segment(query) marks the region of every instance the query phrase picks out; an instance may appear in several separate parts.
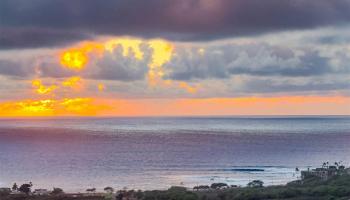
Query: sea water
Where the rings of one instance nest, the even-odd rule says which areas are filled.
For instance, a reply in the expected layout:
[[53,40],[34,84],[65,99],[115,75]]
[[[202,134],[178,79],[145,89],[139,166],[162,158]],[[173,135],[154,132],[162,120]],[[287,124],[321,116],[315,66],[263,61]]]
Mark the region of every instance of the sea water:
[[232,185],[246,185],[250,180],[260,179],[267,185],[283,184],[300,178],[300,172],[295,170],[321,166],[323,162],[341,162],[348,166],[350,162],[350,118],[343,116],[268,116],[250,117],[167,117],[157,118],[153,117],[127,118],[66,118],[0,119],[0,187],[10,187],[15,182],[19,184],[31,181],[35,188],[46,188],[59,187],[69,192],[83,192],[87,188],[94,187],[101,191],[106,185],[119,189],[164,189],[176,185],[190,188],[197,185],[210,185],[211,183],[222,182]]

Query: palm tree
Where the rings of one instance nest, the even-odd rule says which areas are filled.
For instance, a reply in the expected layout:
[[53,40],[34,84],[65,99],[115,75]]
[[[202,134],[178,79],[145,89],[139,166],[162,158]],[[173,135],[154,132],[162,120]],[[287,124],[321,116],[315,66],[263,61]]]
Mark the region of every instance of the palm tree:
[[104,190],[105,192],[109,193],[113,193],[114,189],[113,188],[108,186],[109,187],[105,187]]
[[323,168],[325,168],[327,164],[325,163],[327,162],[323,162],[322,167]]

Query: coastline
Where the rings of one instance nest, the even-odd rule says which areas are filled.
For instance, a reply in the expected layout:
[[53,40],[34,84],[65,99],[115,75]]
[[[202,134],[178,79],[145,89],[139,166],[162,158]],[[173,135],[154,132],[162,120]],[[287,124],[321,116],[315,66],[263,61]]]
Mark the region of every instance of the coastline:
[[122,190],[114,191],[113,188],[105,188],[105,192],[101,193],[95,191],[82,193],[65,193],[61,192],[36,195],[34,194],[29,195],[23,194],[6,194],[0,190],[0,199],[3,200],[64,200],[134,200],[156,200],[160,199],[187,200],[244,200],[258,200],[262,199],[269,200],[275,199],[286,200],[331,200],[335,199],[344,200],[350,198],[350,175],[346,174],[340,174],[325,180],[318,177],[309,177],[302,180],[290,182],[286,185],[274,186],[264,186],[262,182],[257,181],[253,184],[249,184],[245,187],[229,186],[227,187],[216,183],[217,188],[213,188],[213,184],[209,187],[203,187],[191,190],[187,189],[183,187],[175,186],[165,190],[140,191],[130,190]]
[[[73,188],[68,185],[64,185],[57,183],[54,178],[51,182],[39,182],[35,179],[13,180],[9,180],[5,183],[0,184],[0,188],[5,187],[15,182],[17,183],[28,182],[30,181],[34,183],[34,189],[45,188],[52,188],[57,187],[61,188],[65,191],[72,193],[83,193],[88,188],[95,187],[97,192],[103,192],[103,188],[106,186],[113,186],[117,188],[125,188],[136,190],[165,190],[172,186],[180,186],[190,189],[198,185],[210,185],[217,182],[226,183],[229,185],[236,185],[242,187],[246,186],[251,180],[258,179],[263,181],[266,186],[282,185],[292,181],[300,179],[300,172],[295,172],[295,167],[279,166],[233,166],[229,167],[203,170],[204,169],[198,169],[194,171],[183,171],[183,169],[168,170],[162,173],[156,172],[157,176],[167,180],[166,182],[171,184],[160,184],[153,181],[147,183],[139,182],[141,181],[136,182],[132,185],[127,184],[123,185],[122,181],[117,181],[113,183],[107,180],[98,184],[93,184],[93,182],[81,182],[81,184],[77,185]],[[299,169],[307,169],[307,167],[302,167]],[[111,177],[110,180],[116,180]],[[142,172],[145,173],[152,173],[150,172]]]

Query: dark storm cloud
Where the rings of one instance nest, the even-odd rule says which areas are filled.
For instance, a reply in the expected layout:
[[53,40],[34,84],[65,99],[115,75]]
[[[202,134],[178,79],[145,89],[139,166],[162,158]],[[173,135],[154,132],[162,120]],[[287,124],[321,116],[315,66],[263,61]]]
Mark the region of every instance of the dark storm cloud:
[[0,5],[0,48],[38,47],[65,44],[76,40],[85,39],[92,35],[129,35],[145,37],[160,37],[177,40],[203,40],[258,34],[282,30],[307,29],[321,26],[342,24],[350,21],[350,0],[319,0],[315,1],[303,0],[200,0],[107,0],[100,1],[92,0],[76,0],[72,1],[56,0],[1,0]]
[[68,44],[71,42],[75,42],[78,40],[80,40],[92,38],[92,36],[85,33],[78,32],[57,30],[51,29],[47,29],[32,27],[20,28],[22,27],[15,28],[11,27],[11,28],[0,27],[0,49],[26,48],[36,48],[48,46],[58,46]]

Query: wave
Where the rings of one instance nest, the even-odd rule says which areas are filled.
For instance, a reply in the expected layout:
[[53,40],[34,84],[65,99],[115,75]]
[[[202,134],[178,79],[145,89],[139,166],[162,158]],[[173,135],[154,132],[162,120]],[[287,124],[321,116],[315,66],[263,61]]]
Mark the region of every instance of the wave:
[[230,171],[245,172],[264,172],[265,170],[266,169],[251,168],[238,168],[234,169],[222,169],[218,171]]

